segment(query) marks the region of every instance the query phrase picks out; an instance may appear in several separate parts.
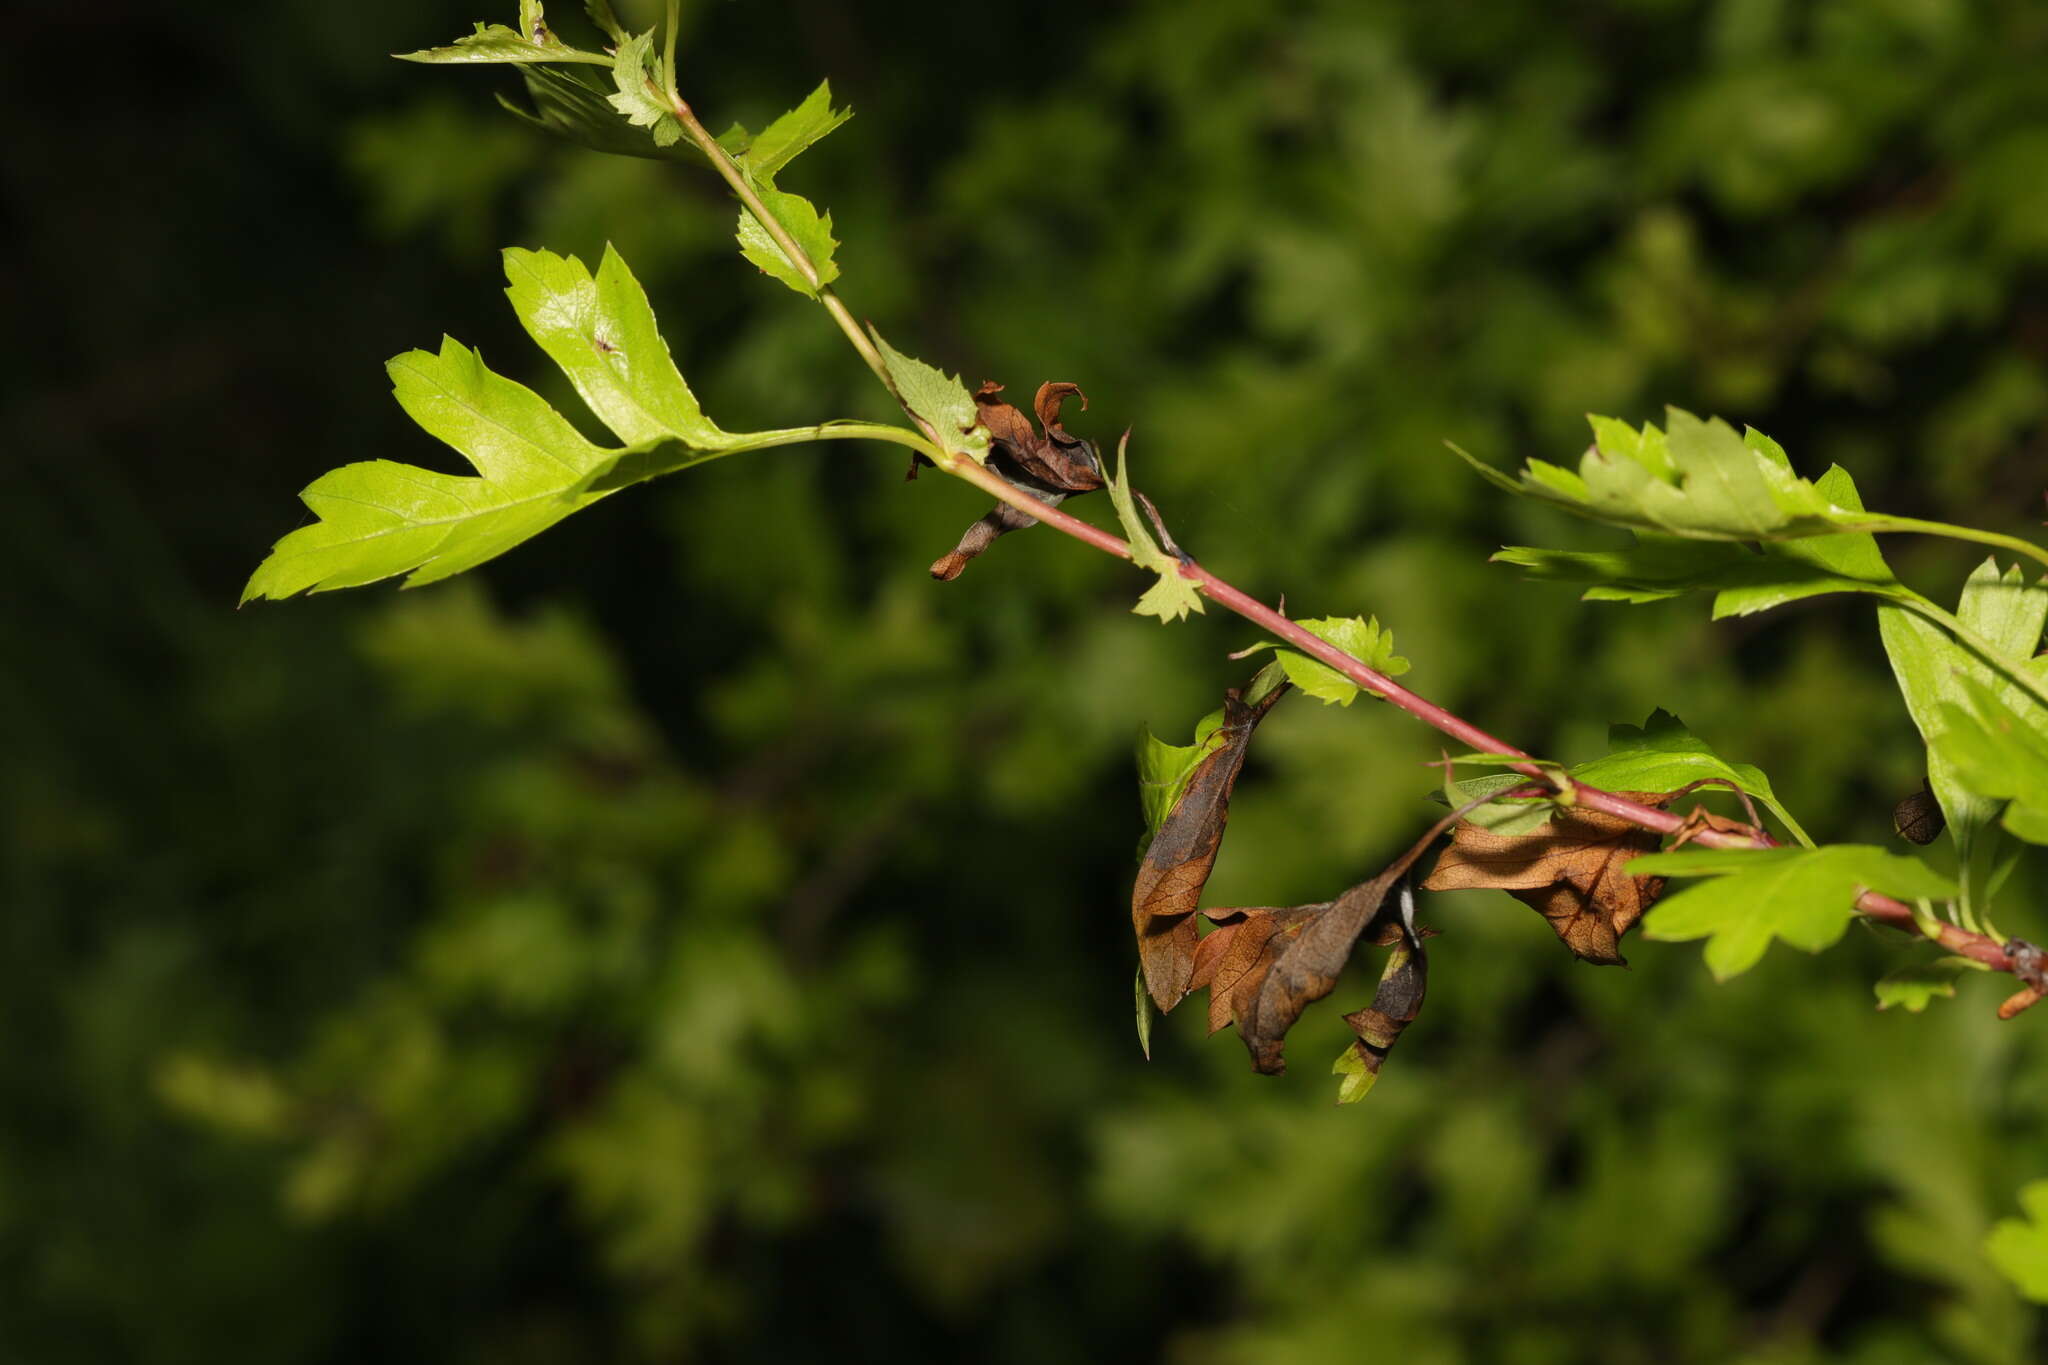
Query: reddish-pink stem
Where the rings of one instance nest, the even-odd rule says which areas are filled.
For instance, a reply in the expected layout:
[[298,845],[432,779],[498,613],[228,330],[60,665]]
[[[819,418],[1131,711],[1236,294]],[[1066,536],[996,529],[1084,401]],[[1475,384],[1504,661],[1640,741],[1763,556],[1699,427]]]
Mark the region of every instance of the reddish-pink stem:
[[[1526,752],[1501,740],[1437,704],[1409,690],[1222,579],[1190,559],[1179,567],[1181,576],[1199,585],[1204,595],[1445,734],[1480,752],[1527,757]],[[1130,546],[1123,540],[1042,501],[982,467],[960,459],[951,472],[1064,533],[1120,558],[1131,559]],[[1682,817],[1601,789],[1572,783],[1574,803],[1664,835],[1676,834],[1685,823]],[[2013,965],[1997,940],[1943,923],[1937,937],[1943,947],[2003,972]],[[1855,907],[1869,919],[1917,935],[1921,925],[1912,906],[1873,891],[1860,894]],[[1765,848],[1775,846],[1770,837],[1707,829],[1696,832],[1690,841],[1706,848]],[[1535,762],[1508,765],[1513,770],[1551,787],[1554,780]]]

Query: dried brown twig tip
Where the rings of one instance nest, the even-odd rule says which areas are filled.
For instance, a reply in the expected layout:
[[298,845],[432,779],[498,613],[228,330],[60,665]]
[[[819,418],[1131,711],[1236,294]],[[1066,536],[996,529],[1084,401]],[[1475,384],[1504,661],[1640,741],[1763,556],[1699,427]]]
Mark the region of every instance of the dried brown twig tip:
[[2029,985],[2015,993],[2002,1002],[1997,1011],[1998,1019],[2009,1020],[2033,1006],[2043,998],[2044,992]]
[[[990,433],[989,467],[1014,487],[1028,491],[1050,506],[1057,506],[1070,495],[1097,490],[1106,485],[1094,444],[1065,431],[1060,413],[1067,397],[1078,397],[1085,410],[1088,399],[1076,383],[1050,381],[1040,386],[1033,404],[1042,430],[1034,430],[1029,417],[997,397],[1004,387],[989,380],[974,395],[980,422]],[[933,563],[931,577],[945,582],[957,577],[969,561],[982,553],[1001,535],[1037,524],[1035,517],[1002,503],[965,532],[955,550]]]

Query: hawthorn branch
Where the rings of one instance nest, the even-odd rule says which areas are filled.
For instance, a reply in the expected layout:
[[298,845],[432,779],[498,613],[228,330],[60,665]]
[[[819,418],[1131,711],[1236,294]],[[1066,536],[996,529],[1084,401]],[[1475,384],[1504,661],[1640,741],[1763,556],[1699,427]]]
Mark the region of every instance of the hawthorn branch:
[[[1198,586],[1203,595],[1333,669],[1351,681],[1474,750],[1530,758],[1527,753],[1396,682],[1223,580],[1184,554],[1174,571]],[[688,136],[800,274],[858,354],[900,405],[902,398],[877,348],[833,290],[820,283],[817,267],[761,198],[750,181],[671,85],[649,87],[667,101]],[[965,456],[948,450],[938,432],[905,405],[905,411],[930,447],[924,451],[938,468],[979,488],[1036,520],[1108,554],[1131,560],[1130,546],[1122,539],[1046,503]],[[1684,818],[1613,793],[1549,775],[1533,761],[1508,767],[1572,802],[1666,836],[1679,833]],[[2005,973],[2017,966],[1997,939],[1943,923],[1935,936],[1944,948]],[[1857,911],[1873,921],[1916,935],[1924,931],[1912,906],[1875,892],[1863,891],[1855,903]],[[1696,832],[1692,842],[1712,848],[1766,848],[1778,846],[1771,837],[1708,829]],[[1894,517],[1885,529],[1929,530],[1939,525]],[[2039,548],[2001,536],[1996,543],[2048,560]],[[1986,533],[1972,533],[1972,539],[1989,540]]]

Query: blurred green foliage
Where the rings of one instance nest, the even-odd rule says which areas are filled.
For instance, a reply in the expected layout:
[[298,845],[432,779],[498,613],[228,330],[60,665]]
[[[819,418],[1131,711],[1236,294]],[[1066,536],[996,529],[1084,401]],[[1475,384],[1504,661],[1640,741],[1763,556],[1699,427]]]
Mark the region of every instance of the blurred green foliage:
[[[495,294],[500,244],[631,259],[697,392],[737,430],[887,409],[813,306],[733,259],[731,207],[709,177],[529,138],[491,103],[492,73],[409,69],[383,57],[467,30],[470,3],[46,8],[12,23],[1,168],[17,258],[0,283],[18,354],[9,368],[0,705],[0,1341],[16,1360],[512,1361],[947,1356],[1215,1361],[2031,1362],[2048,1342],[1983,1245],[2048,1159],[2038,1020],[1992,1021],[1995,985],[1970,975],[1921,1014],[1871,1008],[1903,944],[1860,933],[1820,960],[1781,951],[1718,987],[1690,949],[1636,943],[1629,972],[1586,968],[1504,895],[1438,898],[1431,1003],[1366,1105],[1334,1111],[1320,1066],[1270,1082],[1185,1010],[1160,1023],[1148,1065],[1130,1035],[1131,734],[1182,734],[1238,676],[1246,631],[1215,613],[1166,629],[1130,616],[1131,572],[1040,531],[1008,538],[948,586],[923,569],[982,508],[968,492],[844,446],[727,460],[588,511],[462,584],[230,611],[298,486],[348,459],[438,457],[384,393],[379,362],[450,329],[574,412]],[[688,6],[683,84],[708,119],[760,125],[827,76],[859,116],[789,175],[834,216],[845,294],[907,351],[1026,392],[1046,377],[1083,383],[1098,441],[1122,429],[1178,539],[1243,587],[1307,615],[1372,613],[1398,633],[1417,688],[1536,751],[1574,762],[1662,705],[1722,752],[1757,758],[1818,838],[1881,842],[1922,756],[1865,611],[1835,598],[1715,627],[1695,602],[1605,608],[1483,562],[1499,543],[1621,542],[1490,490],[1441,450],[1446,437],[1500,464],[1576,451],[1587,409],[1651,419],[1670,402],[1768,430],[1809,476],[1838,460],[1877,507],[2025,532],[2040,510],[2048,383],[2048,13],[2026,0],[1435,5],[1382,3],[866,6]],[[1261,731],[1210,896],[1223,905],[1316,900],[1372,871],[1425,822],[1435,737],[1372,704],[1282,708]],[[1901,578],[1947,601],[1970,555],[1894,541]],[[2000,901],[2007,928],[2042,936],[2026,866]],[[1334,1056],[1346,1034],[1334,1014],[1304,1021],[1301,1057]],[[89,46],[95,97],[69,89]]]

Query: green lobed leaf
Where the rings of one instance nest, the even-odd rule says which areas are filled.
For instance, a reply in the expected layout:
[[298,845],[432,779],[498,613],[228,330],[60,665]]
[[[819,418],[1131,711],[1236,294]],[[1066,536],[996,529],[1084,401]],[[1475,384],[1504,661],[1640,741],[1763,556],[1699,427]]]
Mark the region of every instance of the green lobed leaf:
[[851,109],[832,109],[829,80],[821,83],[799,106],[779,117],[747,142],[737,159],[742,168],[761,185],[772,187],[775,175],[797,156],[852,117]]
[[[1972,867],[1978,836],[1998,815],[1998,797],[1965,778],[1956,765],[1957,742],[1939,743],[1951,707],[1967,707],[1970,682],[1986,688],[2003,704],[2032,710],[2031,699],[1938,626],[1903,605],[1883,604],[1878,609],[1880,633],[1907,709],[1928,747],[1928,780],[1947,821],[1948,832],[1967,868]],[[2024,660],[2034,653],[2048,615],[2048,592],[2039,584],[2028,585],[2017,566],[2002,575],[1994,558],[1988,558],[1968,577],[1958,602],[1956,618],[2005,655]]]
[[577,49],[554,38],[543,26],[537,33],[532,21],[538,17],[539,6],[533,5],[530,14],[522,4],[522,29],[478,23],[473,33],[456,39],[454,44],[394,55],[400,60],[434,64],[528,64],[578,62],[598,64],[611,63],[611,58]]
[[[1322,618],[1298,620],[1295,624],[1391,678],[1408,672],[1410,661],[1394,653],[1393,634],[1374,618]],[[1334,669],[1311,657],[1266,640],[1249,647],[1247,654],[1271,647],[1290,680],[1300,691],[1329,703],[1348,706],[1362,690],[1375,697],[1383,694],[1362,688]]]
[[1704,421],[1678,408],[1668,409],[1666,431],[1647,424],[1638,431],[1610,418],[1591,418],[1596,441],[1582,456],[1577,473],[1531,459],[1518,479],[1502,474],[1455,446],[1451,448],[1495,485],[1613,524],[1697,540],[1765,541],[1834,534],[1863,520],[1857,511],[1836,506],[1820,488],[1794,474],[1777,444],[1753,431],[1747,439],[1718,418]]
[[821,215],[809,201],[799,196],[764,187],[757,191],[760,200],[811,263],[818,277],[815,287],[756,218],[744,206],[740,212],[736,236],[744,257],[764,272],[806,297],[817,297],[817,290],[837,279],[840,274],[833,255],[839,243],[832,236],[832,223],[829,213]]
[[1180,561],[1160,549],[1147,526],[1141,522],[1128,482],[1125,454],[1129,433],[1119,443],[1116,475],[1107,488],[1131,551],[1132,561],[1137,567],[1155,572],[1159,577],[1133,608],[1134,613],[1156,616],[1164,622],[1182,619],[1190,612],[1204,613],[1205,607],[1197,584],[1180,576]]
[[890,379],[906,408],[931,426],[949,453],[966,453],[979,464],[986,464],[991,436],[982,424],[973,398],[960,378],[896,351],[871,325],[869,331],[881,354]]
[[613,72],[616,91],[607,101],[634,126],[648,128],[657,147],[672,146],[683,137],[683,126],[653,83],[658,61],[653,46],[654,29],[619,43],[613,62]]
[[[1824,593],[1857,592],[1894,596],[1903,592],[1868,533],[1841,532],[1751,546],[1735,541],[1689,539],[1637,527],[1637,544],[1623,550],[1576,552],[1517,546],[1497,551],[1492,560],[1522,567],[1533,580],[1592,582],[1584,600],[1643,603],[1664,600],[1697,591],[1715,591],[1714,618],[1745,615]],[[1849,514],[1862,511],[1862,503],[1851,477],[1837,465],[1813,485],[1834,506]],[[1595,419],[1596,430],[1611,419]],[[1751,440],[1769,440],[1752,431]]]
[[1950,955],[1912,964],[1893,971],[1873,984],[1880,1011],[1898,1006],[1911,1013],[1921,1013],[1935,998],[1953,998],[1956,992],[1955,982],[1966,972],[1985,969],[1984,965],[1968,958]]
[[595,277],[578,259],[512,247],[503,252],[512,305],[529,335],[561,367],[586,405],[628,445],[667,436],[712,450],[734,440],[704,416],[697,401],[677,369],[645,294],[616,250],[608,243]]
[[608,0],[585,0],[585,9],[594,23],[616,43],[621,43],[627,40],[629,35],[617,18]]
[[[1530,797],[1491,802],[1468,810],[1463,819],[1488,831],[1507,837],[1529,833],[1550,821],[1556,804],[1548,797]],[[1446,782],[1444,789],[1446,803],[1453,809],[1462,808],[1476,799],[1527,784],[1529,779],[1519,774],[1504,774]]]
[[1730,781],[1768,807],[1803,845],[1813,842],[1777,798],[1766,775],[1753,765],[1732,763],[1717,756],[1705,742],[1695,737],[1675,715],[1661,709],[1654,711],[1642,728],[1621,724],[1609,727],[1609,754],[1570,769],[1572,778],[1606,790],[1672,791],[1703,779],[1717,778]]
[[2048,1303],[2048,1180],[2031,1182],[2020,1191],[2018,1199],[2026,1217],[2001,1219],[1993,1228],[1984,1244],[1985,1252],[2001,1273],[2015,1285],[2023,1296],[2037,1303]]
[[[323,475],[301,497],[320,520],[282,538],[251,577],[241,600],[355,586],[406,573],[411,587],[474,568],[628,482],[738,451],[802,438],[816,428],[756,433],[726,433],[704,417],[670,358],[643,293],[620,257],[609,251],[595,278],[575,259],[515,250],[506,254],[510,298],[529,331],[556,359],[593,408],[628,444],[614,449],[595,445],[531,390],[488,369],[478,354],[447,338],[438,354],[414,350],[388,364],[399,403],[422,427],[464,455],[476,474],[459,476],[385,460],[348,465]],[[632,479],[617,476],[622,464],[635,471]]]
[[1668,942],[1707,938],[1704,960],[1716,979],[1725,980],[1753,967],[1774,938],[1814,953],[1834,944],[1846,929],[1860,887],[1908,899],[1949,898],[1957,893],[1954,883],[1920,861],[1867,845],[1831,845],[1813,849],[1691,850],[1653,854],[1632,860],[1626,870],[1631,876],[1707,877],[1703,884],[1665,895],[1644,920],[1647,937]]
[[1993,688],[1976,678],[1958,674],[1953,680],[1963,694],[1960,702],[1942,702],[1932,752],[1974,797],[2008,801],[2000,823],[2017,837],[2036,844],[2048,843],[2048,735],[2034,720],[2041,717],[2040,707],[2033,707],[2027,717],[2014,710]]

